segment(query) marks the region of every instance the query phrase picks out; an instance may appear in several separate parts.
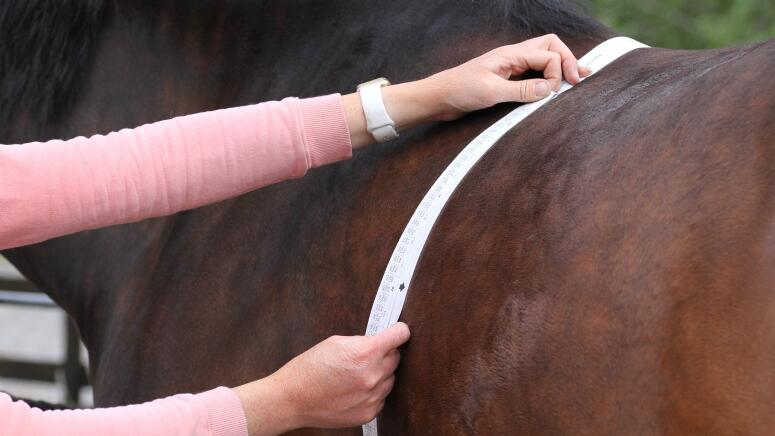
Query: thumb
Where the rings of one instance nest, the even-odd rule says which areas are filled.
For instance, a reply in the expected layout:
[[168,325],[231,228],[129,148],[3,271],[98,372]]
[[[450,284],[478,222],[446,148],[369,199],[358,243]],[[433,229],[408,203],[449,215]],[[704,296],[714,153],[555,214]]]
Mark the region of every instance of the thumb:
[[543,79],[527,79],[529,80],[511,81],[507,81],[503,94],[504,101],[531,102],[539,100],[547,96],[551,93],[551,87],[548,81]]
[[410,337],[410,332],[408,326],[402,322],[398,322],[387,329],[371,337],[371,340],[375,342],[376,346],[385,353],[398,347],[408,341]]

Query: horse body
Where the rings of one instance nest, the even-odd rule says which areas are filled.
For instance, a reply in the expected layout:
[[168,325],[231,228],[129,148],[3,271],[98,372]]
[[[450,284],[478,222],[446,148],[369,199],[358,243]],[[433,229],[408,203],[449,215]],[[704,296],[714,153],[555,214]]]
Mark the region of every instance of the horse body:
[[[771,122],[775,86],[744,89],[766,62],[772,62],[775,44],[769,44],[729,50],[679,53],[656,49],[636,51],[536,113],[506,137],[477,166],[450,201],[427,244],[403,315],[413,328],[412,345],[406,348],[398,386],[386,413],[408,433],[421,422],[439,434],[557,434],[766,434],[773,423],[767,406],[775,399],[775,373],[772,369],[775,320],[773,293],[775,281],[775,127]],[[738,77],[741,83],[732,85],[724,77]],[[422,403],[432,408],[397,406]]]
[[[771,124],[775,87],[764,78],[773,64],[774,43],[706,52],[635,51],[530,117],[492,149],[454,195],[433,232],[418,267],[403,317],[413,329],[393,393],[380,420],[384,434],[487,434],[763,432],[774,424],[765,406],[773,402],[773,262],[775,255],[775,133]],[[146,222],[74,235],[5,253],[23,272],[61,304],[77,322],[89,352],[97,406],[134,403],[180,392],[237,385],[266,375],[329,334],[362,334],[379,280],[400,233],[428,187],[467,142],[511,108],[500,107],[455,122],[419,127],[397,141],[356,154],[355,159],[213,206]],[[299,2],[120,2],[106,10],[97,46],[84,71],[86,78],[66,113],[48,121],[17,123],[3,135],[6,143],[108,131],[192,112],[298,95],[308,96],[350,89],[358,82],[381,74],[401,82],[456,65],[493,47],[556,31],[579,56],[612,34],[589,20],[528,2],[395,2],[375,8],[368,2]],[[532,25],[514,24],[515,13]]]

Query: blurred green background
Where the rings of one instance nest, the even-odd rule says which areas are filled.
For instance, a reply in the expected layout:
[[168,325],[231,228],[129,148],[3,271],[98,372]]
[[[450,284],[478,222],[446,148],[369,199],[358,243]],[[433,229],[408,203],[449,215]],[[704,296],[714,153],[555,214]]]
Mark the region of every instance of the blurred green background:
[[599,20],[621,33],[653,46],[691,49],[725,47],[775,38],[775,0],[582,0],[580,3]]

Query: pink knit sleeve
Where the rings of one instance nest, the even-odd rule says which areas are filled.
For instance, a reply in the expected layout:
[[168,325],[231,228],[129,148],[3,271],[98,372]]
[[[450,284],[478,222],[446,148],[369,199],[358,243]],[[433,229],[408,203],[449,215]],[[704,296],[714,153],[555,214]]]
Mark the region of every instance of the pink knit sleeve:
[[183,394],[138,405],[100,409],[59,411],[42,411],[36,408],[32,408],[20,401],[13,401],[8,395],[0,393],[0,433],[4,436],[48,435],[67,436],[109,435],[114,436],[146,435],[151,436],[195,435],[200,436],[248,436],[247,423],[240,401],[232,390],[225,388],[218,388],[198,395]]
[[295,98],[180,117],[106,135],[14,145],[0,145],[0,249],[30,244],[74,232],[165,215],[230,198],[255,189],[290,178],[301,177],[308,169],[350,157],[352,149],[343,106],[339,94],[301,100]]

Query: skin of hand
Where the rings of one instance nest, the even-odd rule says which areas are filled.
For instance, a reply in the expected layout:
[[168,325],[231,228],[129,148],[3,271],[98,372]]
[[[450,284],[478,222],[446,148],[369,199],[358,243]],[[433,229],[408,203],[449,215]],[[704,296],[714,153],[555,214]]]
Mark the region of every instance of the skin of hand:
[[363,424],[377,416],[394,384],[394,372],[400,360],[400,355],[397,348],[409,340],[410,332],[407,324],[399,322],[379,334],[372,336],[332,336],[292,360],[269,377],[237,387],[234,391],[240,399],[246,414],[250,436],[275,435],[303,427],[332,428],[351,427]]
[[[591,72],[579,66],[577,60],[568,47],[553,33],[516,44],[497,48],[457,67],[446,70],[421,80],[383,87],[383,98],[387,112],[400,130],[431,121],[447,121],[456,119],[468,112],[486,108],[502,102],[532,102],[548,96],[552,90],[559,90],[563,78],[574,85]],[[358,93],[342,96],[354,150],[373,143],[374,139],[366,129],[366,122]],[[530,70],[543,71],[544,79],[508,80],[513,76],[522,74]]]

